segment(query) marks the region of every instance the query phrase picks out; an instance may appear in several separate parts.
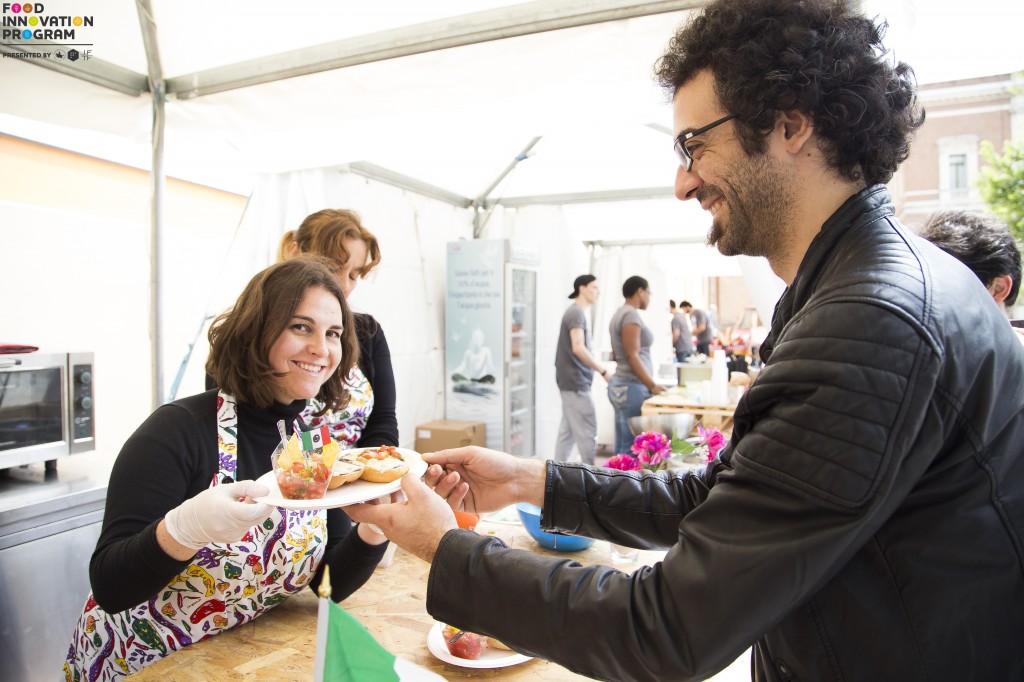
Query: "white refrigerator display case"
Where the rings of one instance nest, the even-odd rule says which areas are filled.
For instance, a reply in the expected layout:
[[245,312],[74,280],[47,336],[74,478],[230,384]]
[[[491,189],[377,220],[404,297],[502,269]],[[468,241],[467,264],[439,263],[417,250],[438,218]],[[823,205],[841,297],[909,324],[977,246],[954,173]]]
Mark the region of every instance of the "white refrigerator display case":
[[536,340],[537,267],[540,255],[536,248],[509,240],[465,240],[447,243],[446,361],[446,418],[485,422],[487,447],[522,456],[535,456]]

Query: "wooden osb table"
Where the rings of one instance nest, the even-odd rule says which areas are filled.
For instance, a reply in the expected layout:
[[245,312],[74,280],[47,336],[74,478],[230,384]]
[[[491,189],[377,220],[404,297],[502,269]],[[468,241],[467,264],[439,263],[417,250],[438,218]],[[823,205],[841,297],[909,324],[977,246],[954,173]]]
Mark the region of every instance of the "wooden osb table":
[[717,428],[726,433],[731,432],[736,404],[712,404],[694,401],[691,397],[670,391],[653,396],[642,403],[641,412],[643,416],[651,415],[677,413],[687,413],[694,414],[698,421],[706,428]]
[[[147,667],[131,678],[142,682],[159,680],[167,682],[248,681],[286,682],[311,680],[315,647],[317,600],[311,590],[304,590],[254,621],[185,648]],[[504,668],[472,669],[445,664],[427,650],[427,634],[435,622],[425,611],[425,598],[429,565],[398,548],[391,567],[377,569],[371,580],[340,605],[367,627],[380,644],[392,653],[433,671],[448,680],[491,679],[554,682],[586,679],[556,664],[539,659]],[[598,541],[582,552],[560,553],[546,550],[537,545],[519,524],[481,521],[477,532],[497,535],[511,547],[529,550],[539,554],[575,559],[585,565],[609,564],[609,543]],[[641,551],[638,564],[620,567],[627,572],[662,559],[665,552]]]

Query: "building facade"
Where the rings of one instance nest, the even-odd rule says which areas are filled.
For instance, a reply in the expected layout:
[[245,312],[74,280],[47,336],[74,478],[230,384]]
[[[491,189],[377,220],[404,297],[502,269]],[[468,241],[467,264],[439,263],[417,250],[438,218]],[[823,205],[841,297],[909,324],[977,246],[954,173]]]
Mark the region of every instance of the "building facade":
[[953,208],[969,210],[985,210],[976,185],[985,162],[980,153],[982,141],[990,141],[998,152],[1008,140],[1024,140],[1024,73],[1012,73],[922,85],[919,89],[919,100],[926,113],[926,118],[913,143],[911,154],[890,183],[898,214],[905,224],[918,228],[934,210]]

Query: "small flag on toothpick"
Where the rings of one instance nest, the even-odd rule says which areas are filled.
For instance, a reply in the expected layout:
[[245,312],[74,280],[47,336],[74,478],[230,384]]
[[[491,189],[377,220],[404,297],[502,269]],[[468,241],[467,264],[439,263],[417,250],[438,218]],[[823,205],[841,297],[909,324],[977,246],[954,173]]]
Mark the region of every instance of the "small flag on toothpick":
[[396,657],[381,646],[362,624],[332,600],[329,576],[329,567],[325,567],[322,581],[319,587],[319,597],[316,652],[314,666],[314,682],[416,682],[444,682],[444,678],[426,669]]
[[322,447],[329,442],[330,437],[329,432],[329,427],[325,424],[308,431],[302,431],[300,435],[302,450],[308,452]]

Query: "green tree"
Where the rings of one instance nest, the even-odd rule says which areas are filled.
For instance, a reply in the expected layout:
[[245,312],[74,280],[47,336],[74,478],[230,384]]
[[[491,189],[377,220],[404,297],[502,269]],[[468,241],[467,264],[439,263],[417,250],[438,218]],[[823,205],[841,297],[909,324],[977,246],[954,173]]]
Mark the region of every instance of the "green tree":
[[983,168],[979,182],[979,192],[984,202],[991,208],[992,212],[1007,224],[1018,242],[1024,242],[1024,142],[1005,142],[1001,153],[997,152],[990,141],[982,141],[981,153],[988,165]]

